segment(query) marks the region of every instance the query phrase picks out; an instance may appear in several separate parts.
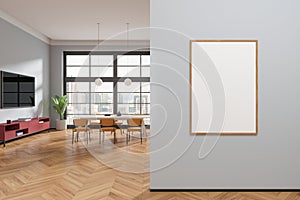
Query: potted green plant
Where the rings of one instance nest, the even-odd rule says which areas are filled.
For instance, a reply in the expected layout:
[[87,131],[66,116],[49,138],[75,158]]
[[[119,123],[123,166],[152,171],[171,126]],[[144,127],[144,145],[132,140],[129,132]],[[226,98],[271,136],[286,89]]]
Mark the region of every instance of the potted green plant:
[[67,95],[61,96],[55,95],[57,96],[51,97],[51,98],[53,102],[53,107],[58,114],[60,115],[60,119],[57,119],[56,122],[56,130],[65,130],[66,128],[66,120],[64,119],[64,115],[66,110],[67,104]]

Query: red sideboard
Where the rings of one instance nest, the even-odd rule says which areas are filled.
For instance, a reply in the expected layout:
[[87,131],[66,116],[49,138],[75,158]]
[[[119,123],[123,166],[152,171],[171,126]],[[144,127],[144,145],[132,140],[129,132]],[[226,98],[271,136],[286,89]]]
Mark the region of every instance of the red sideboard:
[[33,118],[29,120],[25,121],[16,121],[12,122],[9,124],[6,123],[0,124],[0,141],[3,142],[4,148],[7,141],[22,137],[27,136],[31,134],[39,132],[50,129],[50,118],[44,117],[40,117],[42,118]]

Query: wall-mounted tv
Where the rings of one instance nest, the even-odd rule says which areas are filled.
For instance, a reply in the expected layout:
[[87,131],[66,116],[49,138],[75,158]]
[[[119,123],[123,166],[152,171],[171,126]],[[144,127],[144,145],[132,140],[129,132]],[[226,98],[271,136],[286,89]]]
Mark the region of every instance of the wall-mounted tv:
[[0,72],[1,80],[1,108],[7,108],[26,107],[30,107],[35,106],[35,78],[33,77],[28,76],[9,72],[2,71]]

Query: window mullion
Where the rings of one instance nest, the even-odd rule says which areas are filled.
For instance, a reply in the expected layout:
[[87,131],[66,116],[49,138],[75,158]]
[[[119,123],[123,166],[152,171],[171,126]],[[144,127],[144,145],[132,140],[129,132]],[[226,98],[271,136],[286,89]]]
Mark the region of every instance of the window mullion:
[[[90,116],[92,112],[91,111],[91,98],[92,94],[91,96],[92,92],[91,94],[92,90],[91,92],[91,86],[92,82],[90,82],[89,85],[89,112]],[[91,77],[91,55],[89,55],[89,77]]]
[[118,109],[118,87],[117,83],[118,85],[117,71],[118,63],[117,65],[118,61],[117,54],[114,54],[113,61],[113,114],[116,114]]
[[[142,77],[142,66],[141,68],[142,64],[142,57],[140,54],[140,77]],[[141,92],[142,88],[141,84],[142,85],[141,81],[139,84],[140,84],[140,103],[142,103],[142,93]],[[142,104],[140,104],[140,114],[142,114]]]

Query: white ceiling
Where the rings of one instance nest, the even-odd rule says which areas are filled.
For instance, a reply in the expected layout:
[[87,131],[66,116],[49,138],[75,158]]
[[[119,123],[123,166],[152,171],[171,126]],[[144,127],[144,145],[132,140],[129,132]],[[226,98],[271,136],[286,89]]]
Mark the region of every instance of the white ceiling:
[[[9,15],[15,18],[19,21],[45,35],[50,39],[55,40],[97,40],[97,22],[100,22],[100,40],[106,39],[119,40],[126,39],[126,22],[130,23],[129,27],[130,31],[129,38],[131,40],[149,40],[150,35],[148,27],[150,26],[150,0],[0,0],[0,9]],[[133,30],[137,28],[140,30]]]

